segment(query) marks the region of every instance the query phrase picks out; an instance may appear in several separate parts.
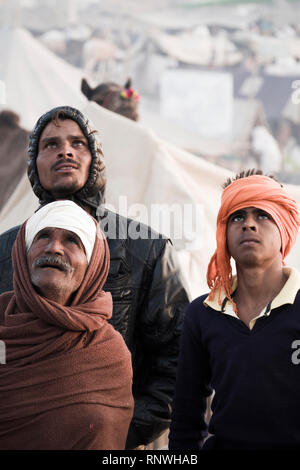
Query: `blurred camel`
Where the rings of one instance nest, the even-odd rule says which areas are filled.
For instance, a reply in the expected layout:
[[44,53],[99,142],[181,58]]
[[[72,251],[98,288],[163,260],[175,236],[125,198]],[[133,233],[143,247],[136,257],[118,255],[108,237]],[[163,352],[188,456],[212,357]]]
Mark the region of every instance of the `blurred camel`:
[[91,88],[86,79],[82,79],[81,86],[81,90],[86,97],[91,101],[94,101],[101,106],[114,112],[122,115],[137,122],[139,118],[138,111],[139,96],[136,91],[132,89],[131,84],[132,84],[131,79],[127,80],[124,86],[121,86],[113,82],[105,82],[93,88]]

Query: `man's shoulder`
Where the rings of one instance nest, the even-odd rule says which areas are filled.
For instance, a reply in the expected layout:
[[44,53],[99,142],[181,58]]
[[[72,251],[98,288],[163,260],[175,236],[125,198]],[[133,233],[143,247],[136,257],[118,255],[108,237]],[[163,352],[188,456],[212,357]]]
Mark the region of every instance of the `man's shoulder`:
[[20,226],[15,226],[10,229],[0,234],[0,259],[1,259],[6,256],[10,256],[12,246],[17,236]]
[[186,312],[185,316],[190,320],[188,321],[193,321],[200,322],[206,315],[210,313],[210,308],[205,305],[204,302],[208,295],[209,294],[204,294],[200,296],[193,299],[188,306]]
[[18,233],[20,226],[21,225],[19,225],[11,228],[0,234],[0,240],[7,240],[16,239],[16,237]]
[[207,308],[204,303],[204,302],[208,295],[208,293],[204,294],[203,294],[193,299],[189,305],[189,309],[192,311],[199,311],[199,309],[204,309],[206,312]]

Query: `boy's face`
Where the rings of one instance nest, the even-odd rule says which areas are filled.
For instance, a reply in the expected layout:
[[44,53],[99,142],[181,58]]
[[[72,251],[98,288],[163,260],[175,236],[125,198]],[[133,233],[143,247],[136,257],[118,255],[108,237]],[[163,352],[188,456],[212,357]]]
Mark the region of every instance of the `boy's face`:
[[254,266],[256,265],[263,266],[276,258],[282,260],[281,246],[282,247],[280,232],[273,219],[269,214],[262,210],[254,207],[246,207],[235,212],[229,216],[227,224],[227,245],[229,253],[234,259],[238,265],[245,266]]

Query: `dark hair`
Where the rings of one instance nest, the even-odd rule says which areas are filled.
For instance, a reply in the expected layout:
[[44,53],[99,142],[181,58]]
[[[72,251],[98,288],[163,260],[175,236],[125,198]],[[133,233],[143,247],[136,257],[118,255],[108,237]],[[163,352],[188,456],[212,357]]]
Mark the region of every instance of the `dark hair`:
[[69,115],[68,115],[62,110],[58,110],[53,114],[51,118],[51,122],[56,126],[59,127],[59,121],[64,121],[68,119],[71,119]]
[[232,178],[228,178],[222,186],[223,190],[224,189],[228,186],[235,181],[239,179],[246,178],[250,176],[257,175],[261,175],[266,176],[273,179],[279,183],[282,188],[284,186],[272,175],[270,175],[264,174],[262,170],[257,169],[253,168],[254,169],[250,169],[244,170],[237,174],[233,177]]
[[[62,110],[57,110],[53,115],[51,119],[51,122],[57,127],[59,127],[60,126],[59,121],[72,120],[73,120],[71,116]],[[97,134],[98,134],[98,131],[95,129],[93,130],[92,131],[90,127],[88,134],[88,135]]]

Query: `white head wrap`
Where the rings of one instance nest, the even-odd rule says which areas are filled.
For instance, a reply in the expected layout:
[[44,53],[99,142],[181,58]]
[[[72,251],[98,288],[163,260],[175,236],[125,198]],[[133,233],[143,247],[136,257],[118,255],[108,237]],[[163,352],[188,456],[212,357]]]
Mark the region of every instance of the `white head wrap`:
[[39,209],[34,215],[27,220],[25,234],[26,249],[28,251],[37,233],[47,227],[53,227],[68,230],[75,233],[81,240],[85,250],[88,262],[89,263],[92,253],[96,236],[96,224],[90,215],[76,204],[74,202],[67,200],[60,200],[48,204]]

